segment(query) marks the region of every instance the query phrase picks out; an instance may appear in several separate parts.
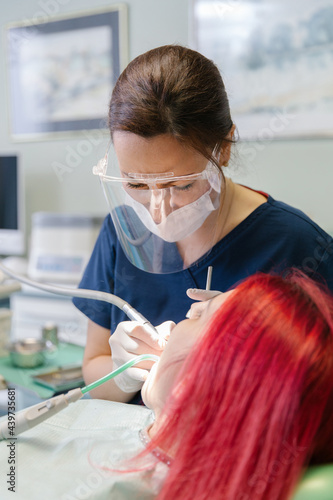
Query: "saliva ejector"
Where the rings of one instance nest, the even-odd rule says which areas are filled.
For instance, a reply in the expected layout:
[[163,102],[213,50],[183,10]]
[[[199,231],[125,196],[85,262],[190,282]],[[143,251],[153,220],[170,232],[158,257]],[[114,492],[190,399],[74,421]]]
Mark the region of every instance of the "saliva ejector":
[[134,358],[107,375],[92,383],[82,388],[77,388],[72,390],[65,394],[58,395],[14,414],[9,413],[7,417],[0,424],[0,440],[7,439],[15,439],[17,435],[37,425],[51,417],[67,407],[70,403],[74,403],[80,399],[88,392],[94,389],[121,373],[125,370],[144,360],[158,361],[159,357],[152,354],[143,354]]

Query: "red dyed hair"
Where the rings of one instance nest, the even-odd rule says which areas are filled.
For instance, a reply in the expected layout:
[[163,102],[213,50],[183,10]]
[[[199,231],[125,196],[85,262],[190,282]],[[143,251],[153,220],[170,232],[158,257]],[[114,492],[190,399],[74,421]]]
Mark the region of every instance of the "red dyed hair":
[[185,500],[280,500],[289,498],[311,456],[318,461],[333,460],[332,423],[328,423],[333,410],[333,299],[326,291],[299,272],[293,271],[286,277],[259,274],[249,278],[238,287],[217,312],[200,341],[189,354],[165,408],[163,422],[150,446],[173,451],[174,459],[158,500],[180,499]]

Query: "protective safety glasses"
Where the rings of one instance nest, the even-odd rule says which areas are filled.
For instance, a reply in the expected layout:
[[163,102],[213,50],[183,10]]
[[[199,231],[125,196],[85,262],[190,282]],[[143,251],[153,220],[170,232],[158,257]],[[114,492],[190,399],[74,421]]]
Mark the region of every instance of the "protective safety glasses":
[[93,174],[99,176],[102,181],[109,182],[119,182],[123,184],[125,189],[132,189],[138,191],[143,191],[142,196],[144,196],[144,191],[155,189],[162,189],[174,187],[176,189],[185,191],[188,187],[190,183],[200,179],[206,179],[216,184],[216,189],[220,192],[221,182],[221,175],[217,168],[209,163],[206,168],[206,169],[201,172],[188,175],[179,176],[175,176],[173,172],[169,172],[161,174],[154,174],[148,173],[146,174],[129,172],[120,176],[114,176],[106,175],[109,168],[109,147],[108,150],[103,158],[98,161],[97,165],[93,167]]
[[[133,265],[145,271],[155,273],[170,273],[179,271],[188,267],[209,251],[212,235],[212,230],[204,231],[205,220],[219,208],[222,179],[222,174],[215,166],[209,163],[203,171],[176,177],[173,172],[159,174],[149,173],[121,172],[116,159],[109,162],[109,150],[93,169],[93,173],[99,176],[115,228],[124,253]],[[197,237],[199,230],[202,237],[202,245]],[[194,234],[196,243],[195,250],[193,248]],[[112,175],[106,175],[110,170]]]

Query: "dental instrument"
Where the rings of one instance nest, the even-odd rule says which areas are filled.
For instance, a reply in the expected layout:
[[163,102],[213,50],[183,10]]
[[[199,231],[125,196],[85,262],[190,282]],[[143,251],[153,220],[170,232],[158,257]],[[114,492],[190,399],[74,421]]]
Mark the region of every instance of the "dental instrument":
[[121,366],[107,375],[88,385],[82,388],[77,388],[70,391],[68,393],[59,395],[20,411],[18,413],[8,412],[7,418],[0,422],[0,440],[7,439],[15,440],[16,436],[48,419],[62,410],[67,407],[70,403],[74,403],[80,399],[88,392],[92,390],[118,375],[127,369],[144,360],[151,360],[157,362],[159,357],[152,354],[144,354],[136,357]]
[[213,266],[209,266],[207,272],[206,286],[205,290],[208,291],[210,290],[211,286],[211,282],[212,276]]
[[154,335],[160,335],[153,325],[142,315],[128,303],[126,301],[115,295],[110,293],[93,290],[81,289],[74,289],[56,286],[37,282],[15,273],[3,265],[0,260],[0,270],[4,273],[12,278],[25,284],[51,293],[68,296],[85,298],[104,301],[114,305],[122,310],[131,320],[136,321],[143,325]]

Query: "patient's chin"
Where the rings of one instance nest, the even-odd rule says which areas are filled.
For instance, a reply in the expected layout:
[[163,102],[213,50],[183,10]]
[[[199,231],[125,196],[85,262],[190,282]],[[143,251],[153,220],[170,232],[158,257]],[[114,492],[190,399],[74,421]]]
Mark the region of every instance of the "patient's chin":
[[154,388],[156,372],[158,363],[154,363],[147,377],[147,378],[142,387],[141,392],[142,399],[145,405],[149,408],[153,410],[154,410]]

